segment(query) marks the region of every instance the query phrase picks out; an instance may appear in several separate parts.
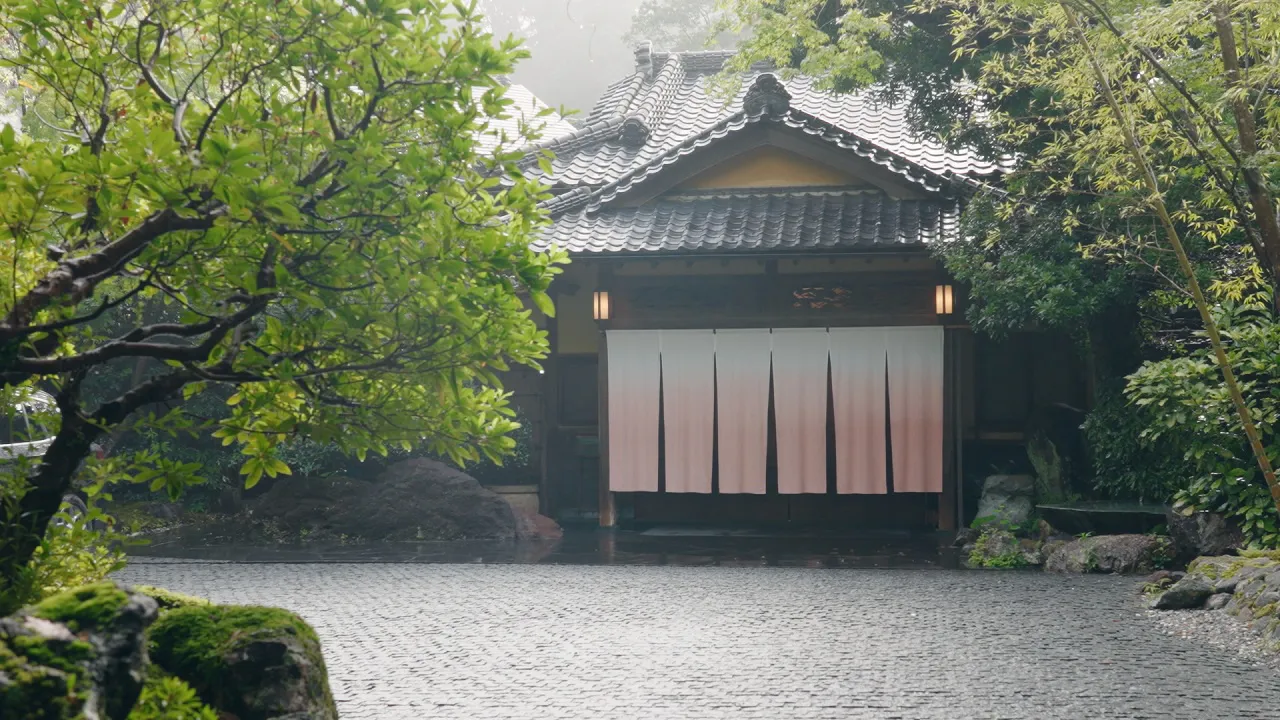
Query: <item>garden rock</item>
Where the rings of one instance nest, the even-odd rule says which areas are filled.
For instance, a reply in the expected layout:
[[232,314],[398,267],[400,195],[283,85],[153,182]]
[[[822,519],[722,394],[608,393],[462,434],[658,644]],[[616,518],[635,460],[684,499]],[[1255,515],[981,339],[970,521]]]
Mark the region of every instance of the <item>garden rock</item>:
[[389,466],[368,489],[356,496],[350,505],[337,510],[332,517],[335,525],[347,534],[372,539],[400,540],[514,539],[517,535],[515,514],[510,504],[465,473],[438,461],[412,458]]
[[1173,545],[1173,552],[1176,562],[1185,563],[1199,556],[1217,556],[1233,553],[1244,545],[1244,536],[1238,525],[1221,514],[1202,511],[1187,516],[1171,508],[1166,514],[1166,522]]
[[444,463],[426,459],[411,459],[390,465],[372,481],[343,478],[282,478],[252,506],[253,519],[270,522],[291,535],[313,540],[338,539],[390,541],[486,539],[496,540],[557,539],[561,533],[555,522],[535,513],[517,512],[506,499],[484,487],[469,475]]
[[1128,534],[1124,535],[1109,535],[1081,538],[1055,546],[1046,554],[1044,567],[1046,571],[1065,573],[1127,573],[1150,572],[1167,560],[1168,542],[1167,538],[1145,535]]
[[1229,602],[1231,598],[1231,595],[1223,593],[1218,593],[1210,596],[1205,602],[1205,609],[1210,610],[1218,610],[1224,608]]
[[146,640],[143,632],[157,617],[156,601],[111,582],[100,582],[55,595],[28,609],[0,620],[0,717],[36,720],[58,720],[76,718],[126,719],[140,695],[146,673]]
[[1214,593],[1212,584],[1202,577],[1195,575],[1190,575],[1180,580],[1155,598],[1151,604],[1151,609],[1162,610],[1186,609],[1202,607],[1205,603]]
[[1042,561],[1037,541],[1030,539],[1018,539],[1009,531],[988,526],[973,544],[965,546],[966,552],[965,558],[967,566],[978,568],[1009,568],[1039,565]]
[[985,478],[976,517],[1014,526],[1021,525],[1027,522],[1032,512],[1036,487],[1034,478],[1028,475],[992,475]]
[[958,532],[952,543],[952,547],[965,547],[971,545],[976,542],[980,534],[980,530],[976,528],[961,528]]
[[563,537],[563,530],[554,520],[535,512],[512,505],[516,521],[516,539],[523,541],[547,541],[558,540]]
[[150,631],[152,662],[168,673],[186,681],[206,703],[239,720],[338,720],[318,639],[310,626],[295,614],[280,609],[248,606],[192,606],[175,608],[164,613]]

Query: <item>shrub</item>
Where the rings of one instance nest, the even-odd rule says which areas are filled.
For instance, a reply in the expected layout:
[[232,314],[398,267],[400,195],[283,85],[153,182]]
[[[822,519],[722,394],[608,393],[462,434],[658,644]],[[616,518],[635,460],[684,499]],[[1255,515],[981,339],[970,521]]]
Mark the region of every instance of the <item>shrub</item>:
[[[1280,519],[1265,483],[1257,467],[1211,350],[1202,347],[1185,356],[1147,363],[1130,377],[1126,393],[1130,400],[1145,411],[1141,440],[1153,447],[1179,448],[1172,458],[1181,461],[1189,481],[1175,494],[1178,505],[1187,511],[1212,510],[1236,519],[1249,541],[1269,547],[1280,545]],[[1280,324],[1266,311],[1241,312],[1239,308],[1225,307],[1218,312],[1229,357],[1270,457],[1280,458],[1280,446],[1275,435],[1280,412]]]
[[137,704],[128,716],[128,720],[217,720],[219,714],[202,703],[194,690],[181,679],[169,676],[152,667]]
[[1125,395],[1122,388],[1106,387],[1099,390],[1094,408],[1089,413],[1082,427],[1088,447],[1093,471],[1093,488],[1102,497],[1114,500],[1131,500],[1170,503],[1178,491],[1188,484],[1188,476],[1182,454],[1169,438],[1146,436],[1143,431],[1157,419],[1149,407],[1133,404]]
[[68,589],[101,581],[111,573],[122,568],[125,563],[124,553],[111,539],[92,527],[103,516],[91,509],[90,514],[73,516],[64,510],[49,527],[30,563],[0,593],[0,614],[6,614],[23,606]]

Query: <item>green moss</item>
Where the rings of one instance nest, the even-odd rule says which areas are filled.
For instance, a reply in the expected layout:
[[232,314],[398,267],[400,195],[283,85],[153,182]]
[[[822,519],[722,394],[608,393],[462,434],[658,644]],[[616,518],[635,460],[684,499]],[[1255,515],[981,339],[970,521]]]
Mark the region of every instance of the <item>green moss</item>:
[[236,650],[257,640],[291,636],[297,638],[307,660],[316,670],[316,686],[311,691],[331,700],[319,641],[312,628],[298,616],[283,609],[252,606],[195,605],[167,610],[148,631],[150,655],[153,663],[191,684],[205,702],[222,710],[235,710],[224,706],[224,693],[233,691],[238,681],[231,673],[224,659]]
[[1188,574],[1197,574],[1211,580],[1215,580],[1219,578],[1219,570],[1217,564],[1209,561],[1205,558],[1196,558],[1190,562],[1187,568]]
[[1255,619],[1268,617],[1274,615],[1277,609],[1277,603],[1272,603],[1267,605],[1257,608],[1252,611],[1253,616]]
[[73,632],[78,632],[82,629],[101,627],[111,620],[128,601],[128,594],[113,582],[102,581],[63,592],[52,596],[42,601],[33,608],[32,615],[64,624]]
[[27,720],[57,720],[77,716],[85,701],[74,693],[75,676],[53,667],[46,667],[18,653],[4,640],[0,638],[0,676],[6,677],[6,683],[0,683],[0,718],[23,718]]
[[33,635],[19,635],[9,640],[13,652],[32,663],[57,669],[64,672],[75,674],[79,672],[82,664],[93,656],[93,648],[88,642],[77,640],[70,642],[52,642],[41,637]]
[[155,600],[161,611],[194,606],[208,606],[212,604],[209,600],[152,586],[141,585],[132,587],[134,591],[145,595]]
[[1247,548],[1239,551],[1239,555],[1246,558],[1257,559],[1263,559],[1280,562],[1280,549],[1271,549]]

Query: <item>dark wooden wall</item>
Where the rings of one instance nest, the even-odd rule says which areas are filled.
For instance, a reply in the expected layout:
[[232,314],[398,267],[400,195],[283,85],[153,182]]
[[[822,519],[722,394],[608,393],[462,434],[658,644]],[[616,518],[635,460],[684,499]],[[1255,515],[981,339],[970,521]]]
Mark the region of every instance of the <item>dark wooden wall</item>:
[[934,308],[934,289],[940,278],[937,272],[900,271],[835,274],[780,274],[774,271],[759,275],[658,277],[611,276],[601,280],[611,294],[612,318],[601,326],[611,329],[688,328],[874,326],[939,324]]

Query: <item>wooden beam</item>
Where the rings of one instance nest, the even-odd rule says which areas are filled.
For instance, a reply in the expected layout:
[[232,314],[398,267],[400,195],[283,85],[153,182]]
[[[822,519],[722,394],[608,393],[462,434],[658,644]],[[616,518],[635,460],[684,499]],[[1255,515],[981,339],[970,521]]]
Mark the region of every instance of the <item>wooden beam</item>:
[[599,527],[604,528],[613,528],[616,523],[615,501],[614,493],[610,491],[609,470],[608,361],[607,333],[600,329],[598,372],[599,393],[598,448],[599,474]]

